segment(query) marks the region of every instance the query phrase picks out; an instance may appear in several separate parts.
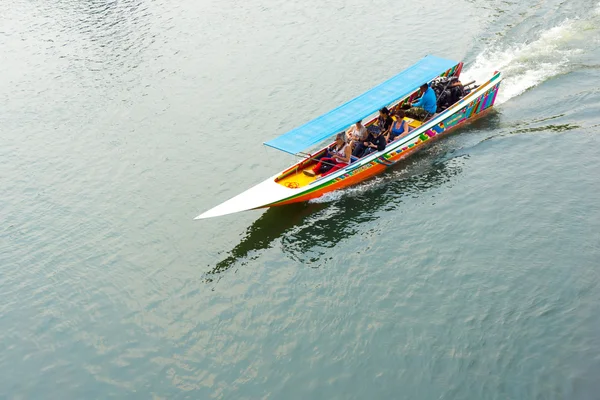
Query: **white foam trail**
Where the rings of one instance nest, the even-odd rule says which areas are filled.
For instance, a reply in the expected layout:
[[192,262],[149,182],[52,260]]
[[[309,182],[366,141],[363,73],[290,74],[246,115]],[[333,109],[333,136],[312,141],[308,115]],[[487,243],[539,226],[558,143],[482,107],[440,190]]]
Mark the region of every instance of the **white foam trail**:
[[337,190],[332,192],[326,193],[323,196],[309,200],[308,202],[311,203],[315,204],[324,203],[335,202],[343,197],[345,193],[345,190]]
[[350,187],[326,193],[322,196],[314,199],[309,200],[309,203],[324,203],[335,202],[343,197],[357,195],[369,191],[374,187],[380,184],[383,178],[379,177],[376,177],[372,179],[355,186]]
[[[567,19],[560,24],[541,33],[538,39],[532,42],[507,47],[497,43],[477,56],[475,62],[463,72],[461,78],[463,82],[475,80],[480,84],[490,77],[493,72],[499,70],[504,75],[501,89],[496,100],[496,104],[500,104],[551,78],[568,70],[572,58],[583,51],[578,45],[584,46],[588,41],[600,41],[600,2],[587,19]],[[382,178],[378,177],[358,185],[328,193],[320,197],[309,201],[311,203],[324,203],[335,202],[343,197],[356,195],[370,190],[381,183]]]
[[499,43],[486,50],[476,57],[475,63],[463,72],[464,81],[476,80],[481,83],[497,70],[502,71],[504,79],[496,103],[500,104],[516,96],[550,78],[567,71],[571,60],[574,55],[580,54],[583,50],[576,46],[590,39],[590,35],[598,35],[598,15],[600,15],[600,4],[590,18],[585,20],[575,19],[571,20],[567,19],[557,26],[542,32],[538,39],[532,42],[513,46],[506,48]]

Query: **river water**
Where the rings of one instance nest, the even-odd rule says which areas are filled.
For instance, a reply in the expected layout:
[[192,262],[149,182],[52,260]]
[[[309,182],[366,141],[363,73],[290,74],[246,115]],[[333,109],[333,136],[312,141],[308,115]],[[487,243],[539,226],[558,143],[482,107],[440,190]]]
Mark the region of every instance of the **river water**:
[[[406,1],[267,1],[63,0],[41,1],[6,0],[0,13],[0,369],[0,398],[281,399],[597,399],[600,394],[600,180],[597,167],[600,153],[600,5],[597,0],[520,2],[471,0],[415,2]],[[505,75],[495,110],[378,177],[309,203],[197,221],[192,218],[292,163],[294,159],[260,144],[325,112],[401,71],[428,53],[465,62],[464,78],[484,79],[498,69]]]

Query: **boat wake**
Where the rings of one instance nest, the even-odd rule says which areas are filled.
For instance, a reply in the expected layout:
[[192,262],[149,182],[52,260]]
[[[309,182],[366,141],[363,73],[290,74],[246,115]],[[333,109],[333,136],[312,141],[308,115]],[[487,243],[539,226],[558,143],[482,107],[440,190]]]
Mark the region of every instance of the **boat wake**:
[[322,196],[314,199],[309,200],[309,203],[315,204],[336,202],[342,198],[348,196],[359,195],[369,191],[373,188],[381,185],[384,178],[380,177],[375,177],[370,180],[363,182],[358,185],[331,192],[326,193]]
[[[579,59],[592,42],[600,43],[600,2],[596,8],[584,18],[571,18],[565,19],[554,27],[541,31],[534,40],[517,44],[508,44],[506,38],[500,38],[476,57],[474,62],[462,72],[462,82],[474,80],[480,83],[489,79],[492,72],[498,70],[503,73],[503,82],[496,101],[496,105],[501,104],[554,77],[574,70],[582,66]],[[346,197],[360,196],[378,186],[386,183],[386,177],[382,176],[367,181],[356,186],[328,193],[316,199],[310,200],[310,203],[330,203],[337,202]]]
[[[503,82],[496,101],[496,105],[501,104],[554,77],[575,70],[581,66],[581,56],[592,43],[600,43],[600,2],[593,11],[583,18],[566,18],[556,25],[548,29],[540,31],[533,40],[519,43],[508,43],[506,37],[502,37],[490,45],[476,57],[474,62],[462,72],[462,82],[474,80],[480,83],[489,79],[492,72],[498,70],[503,73]],[[356,186],[328,193],[316,199],[310,200],[310,203],[335,203],[344,198],[359,196],[381,185],[386,185],[388,176],[380,176],[362,183]]]
[[576,58],[593,42],[600,42],[600,3],[586,18],[566,19],[558,25],[542,32],[536,40],[526,43],[514,45],[507,45],[500,39],[477,56],[473,64],[462,73],[463,81],[475,80],[481,82],[488,78],[491,72],[498,70],[503,73],[503,82],[495,104],[501,104],[533,87],[558,75],[566,73],[572,70]]

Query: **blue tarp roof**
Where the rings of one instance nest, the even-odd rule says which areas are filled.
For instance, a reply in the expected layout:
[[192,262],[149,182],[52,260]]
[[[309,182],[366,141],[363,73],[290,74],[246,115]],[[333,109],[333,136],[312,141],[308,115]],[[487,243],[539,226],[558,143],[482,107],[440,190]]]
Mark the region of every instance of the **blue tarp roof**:
[[311,121],[263,144],[292,154],[296,154],[347,128],[356,122],[372,114],[382,108],[410,94],[422,84],[428,82],[459,63],[453,61],[429,55],[412,66],[395,76],[348,102]]

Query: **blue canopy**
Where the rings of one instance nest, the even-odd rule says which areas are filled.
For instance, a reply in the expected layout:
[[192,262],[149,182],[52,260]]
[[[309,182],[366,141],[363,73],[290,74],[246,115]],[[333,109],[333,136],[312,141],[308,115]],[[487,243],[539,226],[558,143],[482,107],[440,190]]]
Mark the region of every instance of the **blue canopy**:
[[429,55],[395,76],[350,101],[315,119],[276,138],[263,144],[292,154],[296,154],[347,128],[354,123],[374,113],[383,107],[403,98],[411,93],[424,83],[428,82],[459,63]]

